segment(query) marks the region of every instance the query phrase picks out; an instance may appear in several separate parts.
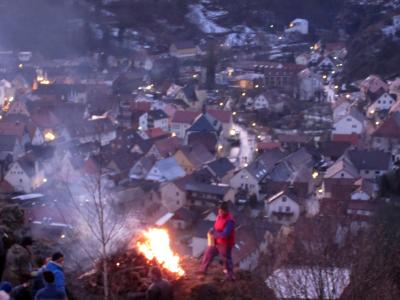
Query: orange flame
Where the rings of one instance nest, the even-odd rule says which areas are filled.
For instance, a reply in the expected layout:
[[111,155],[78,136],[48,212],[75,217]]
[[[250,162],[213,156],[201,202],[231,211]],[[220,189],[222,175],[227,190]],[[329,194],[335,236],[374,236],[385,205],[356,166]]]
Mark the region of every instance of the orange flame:
[[185,272],[180,265],[180,257],[171,250],[170,245],[170,239],[167,230],[163,229],[156,228],[152,228],[142,232],[142,238],[136,242],[137,249],[150,261],[154,259],[164,268],[177,275],[180,277],[184,275]]

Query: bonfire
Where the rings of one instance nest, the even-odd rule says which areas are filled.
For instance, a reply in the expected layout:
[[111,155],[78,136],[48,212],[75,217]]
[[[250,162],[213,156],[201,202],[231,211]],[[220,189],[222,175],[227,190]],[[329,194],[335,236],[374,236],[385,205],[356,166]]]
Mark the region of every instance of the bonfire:
[[[186,274],[181,265],[181,258],[171,249],[170,242],[170,238],[167,230],[158,228],[150,228],[143,231],[131,242],[129,247],[111,255],[107,260],[107,264],[111,275],[110,280],[110,286],[113,294],[120,294],[144,292],[151,283],[148,274],[151,267],[155,265],[161,268],[165,277],[172,281],[178,281]],[[101,293],[101,289],[103,285],[102,268],[102,261],[99,260],[94,269],[79,277],[84,280],[86,286],[94,293]]]

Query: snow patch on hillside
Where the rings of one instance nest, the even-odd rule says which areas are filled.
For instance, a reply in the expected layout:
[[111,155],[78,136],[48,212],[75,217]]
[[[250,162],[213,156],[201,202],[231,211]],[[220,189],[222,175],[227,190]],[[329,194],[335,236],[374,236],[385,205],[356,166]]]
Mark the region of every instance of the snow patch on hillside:
[[206,14],[208,13],[203,12],[204,8],[204,6],[200,4],[195,4],[197,5],[190,5],[189,7],[190,11],[187,15],[187,18],[194,24],[199,27],[200,30],[205,33],[224,33],[228,31],[229,30],[225,28],[218,25],[207,17]]
[[237,26],[236,31],[237,29],[237,32],[229,34],[226,38],[224,44],[227,47],[239,47],[247,45],[250,45],[254,43],[255,31],[250,28],[246,26]]

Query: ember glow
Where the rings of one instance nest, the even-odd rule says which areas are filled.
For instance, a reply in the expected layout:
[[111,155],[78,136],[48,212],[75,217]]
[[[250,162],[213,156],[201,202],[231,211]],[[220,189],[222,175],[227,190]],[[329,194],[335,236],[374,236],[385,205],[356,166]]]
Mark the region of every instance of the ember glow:
[[168,232],[164,229],[152,228],[142,232],[142,237],[136,242],[136,246],[139,252],[141,252],[149,261],[156,260],[162,267],[175,274],[179,276],[184,276],[185,272],[180,265],[180,257],[171,250],[170,245],[170,240]]

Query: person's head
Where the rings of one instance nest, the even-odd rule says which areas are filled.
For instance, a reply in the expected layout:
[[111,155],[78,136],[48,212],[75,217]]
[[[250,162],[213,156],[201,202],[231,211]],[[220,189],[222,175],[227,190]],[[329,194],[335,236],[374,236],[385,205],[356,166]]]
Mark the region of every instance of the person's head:
[[30,236],[24,236],[21,241],[21,246],[30,250],[32,246],[34,241],[33,240]]
[[229,212],[229,207],[228,202],[225,201],[221,203],[218,208],[218,215],[222,216],[226,216]]
[[156,266],[153,266],[150,270],[149,274],[152,281],[154,282],[162,279],[162,274],[160,268]]
[[55,281],[55,277],[53,273],[53,272],[47,270],[43,272],[43,278],[45,282],[49,284],[53,284]]
[[4,291],[1,291],[0,289],[0,300],[10,300],[10,295]]
[[52,261],[60,265],[63,265],[64,263],[64,255],[60,252],[57,252],[53,253],[53,254],[51,258],[51,262]]
[[0,291],[4,291],[5,293],[10,294],[11,290],[12,292],[12,288],[13,288],[11,283],[7,281],[3,281],[2,283],[1,281],[0,287]]

